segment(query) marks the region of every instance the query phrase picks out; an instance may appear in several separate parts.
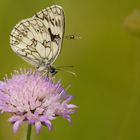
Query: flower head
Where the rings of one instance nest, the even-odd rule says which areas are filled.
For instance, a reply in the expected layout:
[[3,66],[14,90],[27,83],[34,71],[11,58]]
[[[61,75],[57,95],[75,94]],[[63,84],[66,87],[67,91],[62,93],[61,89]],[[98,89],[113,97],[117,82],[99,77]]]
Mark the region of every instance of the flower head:
[[35,125],[36,130],[39,134],[40,129],[43,125],[47,126],[50,131],[52,127],[51,121],[55,119],[56,119],[57,116],[61,116],[65,118],[71,122],[71,119],[70,114],[74,113],[77,106],[74,105],[69,103],[70,101],[73,97],[69,95],[67,95],[66,90],[62,87],[60,82],[54,82],[51,78],[44,76],[42,76],[39,72],[35,72],[31,70],[28,71],[24,70],[25,71],[20,70],[20,72],[16,71],[9,80],[7,77],[4,82],[0,82],[0,111],[3,112],[8,112],[12,114],[12,116],[8,119],[13,125],[13,131],[16,132],[21,124],[25,121],[26,121],[30,124]]

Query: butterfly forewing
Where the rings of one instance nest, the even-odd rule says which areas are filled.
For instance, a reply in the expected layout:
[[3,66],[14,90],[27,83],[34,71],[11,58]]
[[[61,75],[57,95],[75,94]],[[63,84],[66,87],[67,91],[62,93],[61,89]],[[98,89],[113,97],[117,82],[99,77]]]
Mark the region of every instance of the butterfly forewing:
[[63,9],[59,6],[55,5],[53,6],[52,6],[42,10],[34,15],[33,17],[23,20],[16,25],[12,31],[10,37],[10,41],[11,47],[15,53],[16,53],[26,61],[31,64],[38,68],[39,70],[43,70],[47,69],[47,65],[51,65],[56,59],[60,52],[63,39],[65,22]]

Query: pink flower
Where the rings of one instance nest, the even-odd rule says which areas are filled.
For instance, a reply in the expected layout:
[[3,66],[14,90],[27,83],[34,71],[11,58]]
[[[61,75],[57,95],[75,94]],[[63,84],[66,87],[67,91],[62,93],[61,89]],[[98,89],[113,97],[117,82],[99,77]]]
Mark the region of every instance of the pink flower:
[[70,114],[74,113],[77,106],[74,105],[69,103],[70,101],[73,97],[69,95],[67,95],[66,90],[62,87],[60,82],[55,82],[50,78],[46,76],[42,76],[41,73],[30,70],[28,71],[24,70],[24,73],[21,69],[20,72],[16,71],[14,73],[10,79],[6,78],[4,82],[0,82],[0,111],[3,112],[8,112],[12,114],[12,115],[13,116],[8,119],[13,125],[13,131],[16,132],[21,124],[25,121],[26,121],[30,124],[35,125],[35,127],[38,134],[42,125],[47,126],[50,131],[52,127],[51,121],[55,119],[56,119],[57,116],[61,116],[65,118],[71,123],[71,119]]

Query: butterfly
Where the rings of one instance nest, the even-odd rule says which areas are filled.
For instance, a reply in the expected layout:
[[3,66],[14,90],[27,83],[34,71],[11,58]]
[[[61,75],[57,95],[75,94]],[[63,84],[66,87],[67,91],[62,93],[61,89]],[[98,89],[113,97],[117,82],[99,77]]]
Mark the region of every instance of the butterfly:
[[60,53],[63,40],[64,36],[65,26],[65,19],[64,12],[62,7],[57,5],[53,5],[38,12],[30,18],[25,19],[21,21],[15,26],[11,32],[10,37],[10,45],[12,49],[16,54],[29,63],[35,67],[39,71],[47,71],[53,75],[57,73],[57,71],[52,65],[55,61]]

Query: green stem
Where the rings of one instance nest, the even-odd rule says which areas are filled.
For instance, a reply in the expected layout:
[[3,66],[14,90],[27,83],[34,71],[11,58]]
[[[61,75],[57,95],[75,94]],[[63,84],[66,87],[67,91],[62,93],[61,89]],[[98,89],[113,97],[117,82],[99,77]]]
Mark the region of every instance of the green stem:
[[31,140],[31,137],[32,125],[28,124],[27,135],[26,140]]

